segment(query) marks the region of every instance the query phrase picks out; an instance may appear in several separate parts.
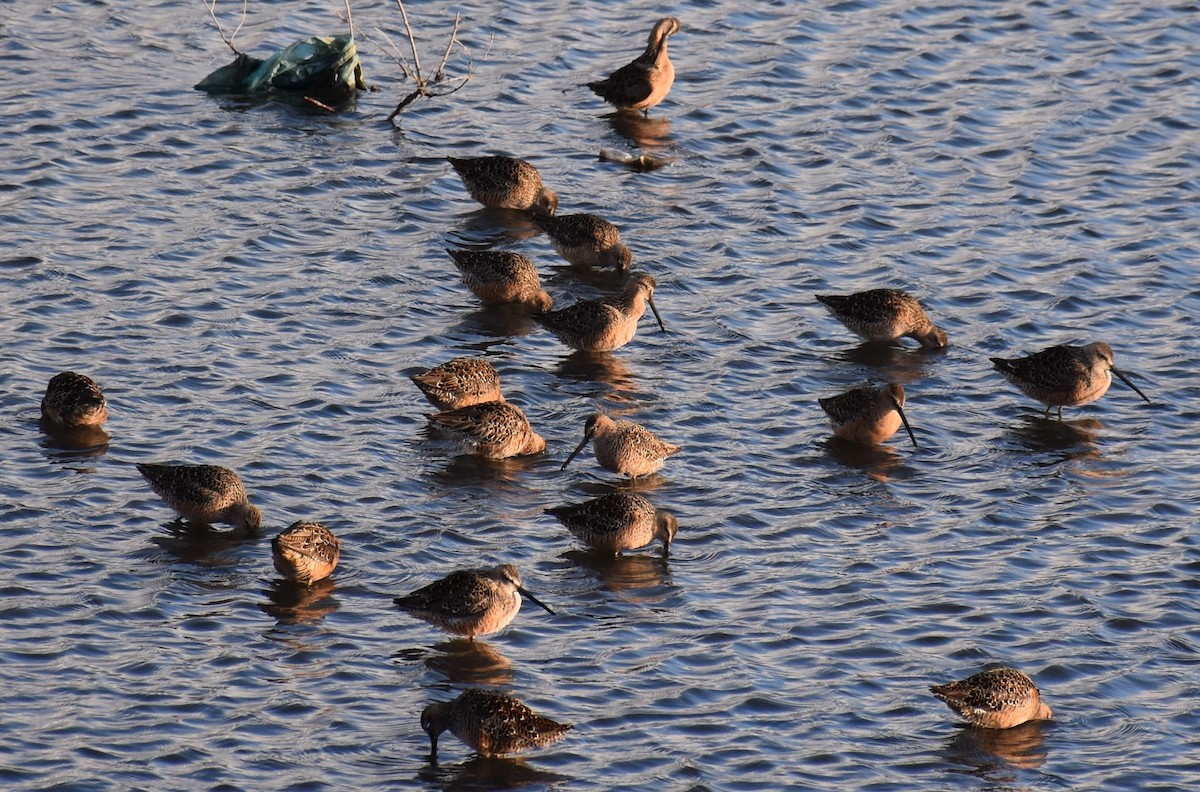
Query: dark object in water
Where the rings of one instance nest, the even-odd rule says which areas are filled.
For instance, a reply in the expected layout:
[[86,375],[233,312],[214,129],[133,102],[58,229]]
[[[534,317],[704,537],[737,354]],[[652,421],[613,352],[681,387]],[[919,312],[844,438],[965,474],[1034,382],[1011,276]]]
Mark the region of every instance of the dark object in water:
[[334,101],[349,99],[357,90],[365,88],[361,65],[353,38],[349,34],[329,37],[310,37],[291,44],[265,60],[239,53],[233,62],[216,70],[195,85],[195,89],[218,95],[258,95],[281,92]]

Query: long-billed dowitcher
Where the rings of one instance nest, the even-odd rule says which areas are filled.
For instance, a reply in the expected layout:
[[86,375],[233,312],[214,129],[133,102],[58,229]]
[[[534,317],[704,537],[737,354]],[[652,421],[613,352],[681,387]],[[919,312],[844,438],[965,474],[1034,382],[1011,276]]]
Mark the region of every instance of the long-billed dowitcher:
[[867,445],[882,443],[893,436],[903,423],[915,448],[917,443],[903,411],[905,396],[903,386],[894,382],[881,388],[865,387],[856,388],[837,396],[819,399],[819,403],[830,419],[834,429],[834,436],[852,442]]
[[1057,407],[1060,420],[1063,406],[1080,406],[1097,400],[1109,390],[1113,373],[1146,401],[1151,401],[1126,375],[1115,367],[1113,351],[1107,343],[1095,342],[1081,346],[1056,345],[1022,358],[990,358],[996,370],[1028,396],[1047,405],[1045,413],[1048,417],[1051,408]]
[[669,512],[656,509],[650,501],[636,494],[611,492],[587,502],[545,509],[546,513],[553,515],[575,536],[594,549],[603,552],[621,556],[623,551],[643,547],[657,540],[662,541],[663,557],[669,556],[670,546],[676,535],[678,526],[677,519]]
[[545,440],[533,430],[528,420],[520,408],[505,401],[491,401],[430,415],[428,420],[448,431],[461,442],[469,453],[492,459],[499,459],[541,453],[546,449]]
[[850,330],[868,341],[891,341],[904,337],[911,337],[927,348],[945,348],[948,343],[947,334],[941,329],[934,326],[917,300],[905,292],[895,289],[881,288],[845,295],[816,295],[817,299],[840,321]]
[[500,631],[510,623],[520,610],[522,594],[554,616],[554,611],[537,599],[523,587],[521,577],[515,565],[505,564],[489,569],[458,570],[405,596],[395,598],[394,603],[401,609],[449,633],[473,638]]
[[539,172],[532,164],[520,159],[504,156],[487,156],[471,158],[446,157],[459,175],[472,198],[487,207],[530,211],[535,215],[543,214],[551,215],[557,210],[558,200],[556,194],[543,185]]
[[498,373],[488,361],[480,358],[459,357],[412,376],[413,381],[432,405],[443,410],[453,410],[485,402],[505,400],[500,391],[500,381]]
[[615,420],[602,413],[596,413],[586,420],[584,438],[563,464],[561,469],[565,469],[578,453],[594,438],[594,452],[598,463],[609,471],[635,478],[652,474],[660,470],[668,457],[681,451],[681,447],[665,442],[640,425],[628,420]]
[[74,428],[101,425],[108,417],[107,402],[98,384],[88,376],[69,371],[56,374],[49,382],[41,404],[43,418],[49,422],[65,428]]
[[336,566],[340,557],[340,542],[322,523],[297,521],[273,538],[272,543],[273,564],[277,572],[287,579],[308,585],[328,577]]
[[1007,729],[1032,720],[1044,720],[1052,717],[1052,711],[1042,700],[1037,686],[1029,676],[1012,668],[1002,667],[988,670],[958,681],[930,687],[931,692],[974,726],[993,729]]
[[181,465],[137,464],[137,468],[156,494],[185,519],[194,522],[208,524],[217,522],[229,524],[244,530],[257,530],[261,527],[262,512],[250,503],[242,480],[236,473],[224,467],[212,465]]
[[668,56],[667,38],[680,29],[680,20],[673,17],[659,19],[650,33],[647,48],[638,58],[617,70],[603,80],[588,83],[588,88],[608,102],[621,110],[642,110],[646,112],[665,98],[672,86],[675,75],[674,67]]
[[430,703],[421,713],[421,727],[430,736],[431,756],[436,756],[438,736],[447,730],[485,758],[520,752],[548,745],[562,738],[574,725],[559,723],[539,715],[515,698],[497,692],[472,687],[451,701]]
[[656,283],[649,274],[635,273],[620,296],[580,301],[557,311],[534,315],[534,319],[548,329],[566,345],[583,352],[603,352],[615,350],[627,344],[635,335],[638,323],[648,303],[662,331],[667,332],[653,299]]
[[508,303],[524,303],[539,311],[549,311],[554,303],[549,294],[542,288],[538,274],[532,262],[523,255],[506,251],[469,251],[446,249],[461,274],[463,283],[487,306]]
[[619,229],[612,223],[594,214],[580,213],[560,216],[535,216],[533,221],[546,233],[556,250],[572,265],[584,267],[612,267],[619,272],[627,271],[632,262],[632,253],[629,248],[621,243]]

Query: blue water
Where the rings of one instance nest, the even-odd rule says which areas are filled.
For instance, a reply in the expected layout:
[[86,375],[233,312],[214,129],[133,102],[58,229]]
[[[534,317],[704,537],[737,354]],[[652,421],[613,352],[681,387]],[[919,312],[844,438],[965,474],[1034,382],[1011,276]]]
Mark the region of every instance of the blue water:
[[[1185,789],[1200,786],[1196,403],[1200,394],[1196,270],[1200,232],[1200,11],[1192,2],[1004,2],[610,3],[583,9],[545,1],[408,4],[427,71],[439,58],[456,9],[474,65],[470,82],[453,96],[418,99],[393,127],[383,120],[409,90],[382,33],[407,51],[396,6],[354,7],[368,91],[344,114],[207,97],[191,86],[231,57],[200,3],[96,1],[1,7],[4,112],[0,117],[0,340],[0,685],[0,782],[8,789],[971,789]],[[608,292],[615,278],[571,272],[532,226],[479,211],[443,157],[508,153],[534,161],[567,212],[596,211],[619,225],[639,267],[655,275],[666,336],[647,318],[630,346],[598,360],[573,355],[518,311],[484,310],[459,281],[444,247],[497,245],[531,256],[557,304]],[[585,552],[543,508],[597,496],[619,483],[586,454],[559,472],[595,409],[634,419],[685,449],[643,491],[682,526],[669,561],[652,549],[609,563]],[[461,457],[426,429],[427,406],[405,375],[461,354],[487,355],[550,448],[546,456],[497,464]],[[390,599],[459,567],[516,562],[528,587],[559,614],[527,607],[507,630],[468,646],[394,610]],[[419,710],[474,684],[504,690],[576,730],[523,760],[481,761],[447,734],[432,765]],[[994,372],[986,358],[1105,339],[1153,404],[1121,385],[1057,423]],[[211,462],[239,470],[268,525],[261,539],[184,530],[132,467],[136,461]],[[945,353],[863,347],[812,298],[881,286],[911,290],[952,338]],[[1001,662],[1031,674],[1056,718],[1001,734],[964,730],[926,688]],[[618,119],[582,85],[635,57],[655,19],[669,13],[684,21],[670,45],[678,76],[672,94],[645,119]],[[901,435],[877,450],[833,445],[817,398],[885,379],[904,383],[919,450]],[[343,541],[335,576],[298,600],[278,585],[267,539],[295,519],[323,520]],[[37,427],[44,384],[62,369],[96,377],[111,401],[105,431],[69,448]],[[309,34],[342,32],[339,3],[253,3],[235,45],[259,56]],[[598,158],[601,148],[671,158],[668,167],[642,174]],[[227,34],[236,26],[239,4],[217,8]]]

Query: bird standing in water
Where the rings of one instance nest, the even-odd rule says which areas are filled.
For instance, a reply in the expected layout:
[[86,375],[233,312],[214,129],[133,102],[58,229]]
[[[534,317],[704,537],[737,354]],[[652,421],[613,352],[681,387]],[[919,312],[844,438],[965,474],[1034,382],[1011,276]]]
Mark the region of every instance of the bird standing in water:
[[492,757],[521,752],[553,743],[565,735],[574,725],[559,723],[539,715],[515,698],[498,692],[474,688],[467,690],[451,701],[430,703],[421,713],[421,726],[430,738],[431,756],[436,757],[438,736],[448,730],[483,757]]
[[603,99],[621,110],[641,110],[645,113],[664,99],[672,87],[675,75],[674,67],[668,56],[667,38],[679,30],[681,25],[680,20],[673,17],[659,19],[650,33],[647,48],[637,59],[615,71],[605,79],[588,83],[588,87]]
[[998,729],[1011,728],[1032,720],[1044,720],[1052,717],[1052,709],[1042,701],[1038,688],[1029,676],[1012,668],[1002,667],[988,670],[949,684],[931,686],[929,690],[950,708],[976,727]]
[[486,156],[471,158],[446,157],[472,197],[486,207],[529,211],[533,214],[553,214],[557,208],[558,200],[555,193],[543,185],[540,175],[535,166],[523,160],[504,156]]
[[1095,342],[1082,346],[1057,345],[1025,357],[1009,359],[991,358],[995,369],[1028,396],[1047,405],[1045,413],[1047,417],[1051,408],[1057,407],[1060,420],[1063,407],[1084,405],[1097,400],[1109,390],[1113,373],[1146,401],[1151,401],[1126,375],[1115,367],[1112,348],[1105,342]]

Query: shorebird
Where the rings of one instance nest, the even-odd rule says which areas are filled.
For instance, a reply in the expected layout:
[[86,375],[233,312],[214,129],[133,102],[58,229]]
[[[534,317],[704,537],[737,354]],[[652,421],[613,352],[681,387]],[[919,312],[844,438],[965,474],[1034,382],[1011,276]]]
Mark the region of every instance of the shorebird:
[[891,341],[904,337],[911,337],[927,348],[945,348],[948,344],[947,334],[932,323],[917,300],[905,292],[893,289],[882,288],[865,291],[843,296],[833,295],[816,295],[816,299],[850,330],[868,341]]
[[1011,728],[1032,720],[1044,720],[1052,717],[1052,711],[1042,700],[1037,686],[1029,676],[1013,668],[1001,667],[979,673],[962,680],[930,687],[931,692],[974,726],[992,729],[1004,729]]
[[432,405],[442,410],[453,410],[490,401],[503,401],[498,373],[488,361],[480,358],[459,357],[410,377]]
[[670,546],[677,533],[678,522],[670,512],[656,509],[646,498],[633,494],[613,492],[583,503],[545,509],[545,512],[554,516],[575,536],[595,550],[619,556],[623,551],[643,547],[657,540],[662,541],[663,557],[669,556]]
[[580,213],[560,216],[541,215],[533,218],[534,223],[546,233],[556,250],[572,265],[583,267],[612,267],[618,272],[625,272],[632,263],[632,251],[620,242],[620,230],[612,223],[594,214]]
[[594,438],[594,454],[600,465],[610,471],[635,478],[655,473],[663,467],[666,458],[681,451],[681,447],[665,442],[640,425],[628,420],[615,420],[602,413],[596,413],[586,420],[584,438],[563,464],[561,470],[565,469],[578,453]]
[[286,579],[309,585],[328,577],[336,566],[340,557],[340,542],[322,523],[297,521],[276,536],[272,541],[273,564],[277,572]]
[[55,375],[49,382],[41,406],[43,418],[52,423],[64,428],[74,428],[100,425],[108,419],[107,402],[98,384],[91,377],[68,371]]
[[1114,366],[1113,350],[1106,342],[1095,342],[1081,346],[1056,345],[1022,358],[990,358],[996,370],[1028,396],[1047,405],[1045,414],[1048,418],[1050,408],[1057,407],[1060,420],[1063,406],[1078,406],[1096,401],[1108,391],[1114,374],[1146,401],[1151,401],[1128,377]]
[[546,449],[545,440],[533,430],[528,420],[520,408],[505,401],[490,401],[427,416],[431,422],[447,430],[464,445],[468,453],[475,454],[486,458],[499,459],[541,453]]
[[250,504],[242,479],[231,470],[216,465],[181,465],[137,464],[137,468],[150,485],[152,490],[183,518],[196,523],[226,523],[243,530],[258,530],[261,525],[261,510]]
[[421,714],[421,727],[430,736],[431,756],[436,757],[438,736],[448,730],[483,757],[491,757],[520,752],[548,745],[562,738],[574,725],[559,723],[539,715],[513,697],[501,693],[475,688],[467,690],[449,702],[436,702],[428,705]]
[[635,334],[638,322],[648,303],[663,332],[667,332],[653,299],[656,283],[650,275],[643,273],[634,274],[620,296],[580,301],[557,311],[534,315],[534,319],[553,333],[566,345],[583,352],[603,352],[615,350],[627,344]]
[[829,417],[834,428],[834,436],[851,442],[868,445],[879,444],[892,437],[903,423],[915,448],[917,443],[903,411],[905,397],[904,388],[900,384],[892,383],[881,388],[867,387],[856,388],[837,396],[819,399],[819,404]]
[[667,38],[679,30],[681,24],[678,18],[667,17],[659,20],[650,33],[647,48],[637,59],[617,70],[603,80],[588,83],[588,87],[607,102],[622,110],[641,110],[648,113],[648,109],[660,103],[667,95],[672,86],[675,74],[673,66],[668,56]]
[[526,257],[516,253],[504,251],[469,251],[446,249],[461,274],[463,283],[487,306],[508,303],[524,303],[539,311],[549,311],[554,303],[549,294],[542,288],[538,274],[532,262]]
[[543,214],[552,215],[557,209],[558,200],[555,193],[543,185],[539,172],[533,165],[523,160],[504,156],[487,156],[472,158],[446,157],[459,176],[472,198],[487,207],[521,210],[528,210],[535,215]]
[[400,609],[449,633],[471,638],[498,632],[508,625],[520,611],[522,594],[554,616],[554,612],[523,588],[520,575],[515,565],[505,564],[489,569],[459,570],[411,593],[393,600]]

